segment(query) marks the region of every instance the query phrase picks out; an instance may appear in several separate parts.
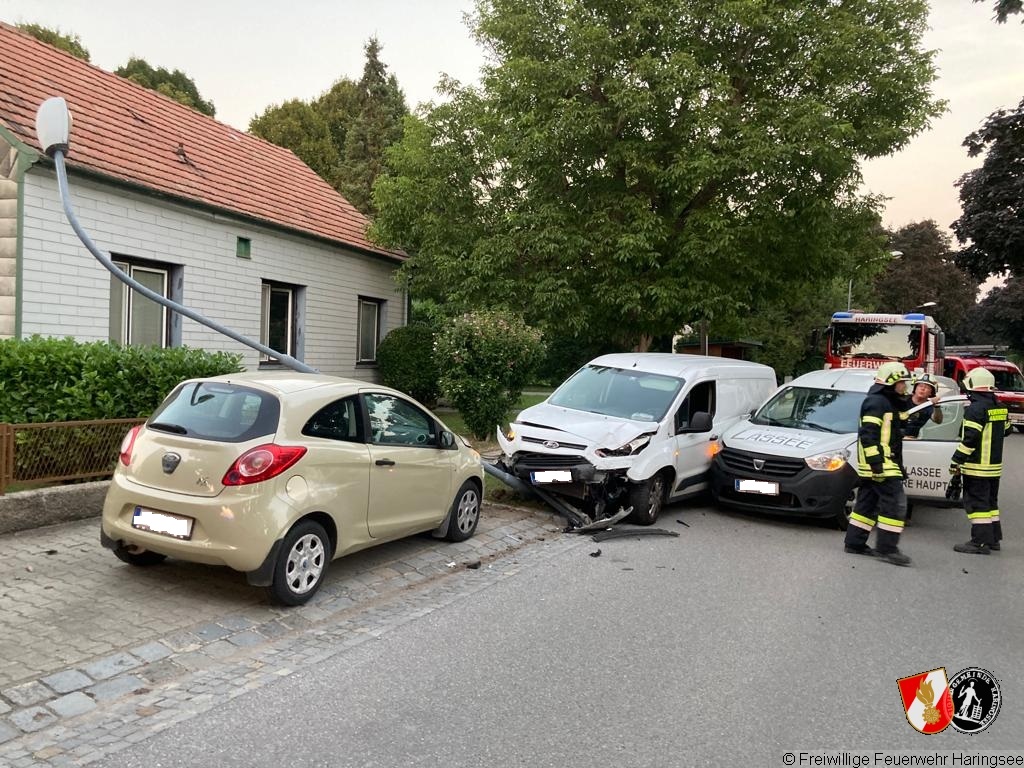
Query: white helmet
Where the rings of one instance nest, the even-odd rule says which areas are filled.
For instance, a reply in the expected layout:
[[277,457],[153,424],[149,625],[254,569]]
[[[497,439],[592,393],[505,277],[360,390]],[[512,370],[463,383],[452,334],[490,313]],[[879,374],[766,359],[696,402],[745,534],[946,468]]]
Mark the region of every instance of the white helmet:
[[963,384],[964,388],[970,391],[979,391],[990,392],[995,391],[995,382],[994,375],[986,368],[981,367],[973,369],[967,373],[963,380]]

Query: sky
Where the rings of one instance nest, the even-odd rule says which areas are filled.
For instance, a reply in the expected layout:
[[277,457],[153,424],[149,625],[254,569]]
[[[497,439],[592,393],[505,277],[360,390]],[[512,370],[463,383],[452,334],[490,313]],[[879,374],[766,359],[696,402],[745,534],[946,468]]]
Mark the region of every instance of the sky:
[[[10,23],[32,22],[78,35],[97,66],[112,71],[136,55],[153,65],[182,70],[194,80],[203,98],[214,103],[218,119],[245,131],[251,118],[286,99],[315,99],[341,77],[360,78],[366,40],[376,35],[382,46],[381,58],[398,80],[410,107],[437,97],[434,88],[443,72],[467,84],[475,81],[485,56],[464,22],[464,15],[473,9],[471,0],[291,0],[176,0],[172,3],[141,0],[0,0],[0,20]],[[946,230],[961,215],[955,180],[980,164],[981,158],[968,158],[961,141],[998,108],[1015,107],[1024,97],[1024,28],[1020,15],[1001,25],[992,20],[994,1],[932,0],[925,48],[937,50],[938,79],[932,87],[936,95],[948,101],[948,111],[898,153],[864,163],[864,191],[888,197],[883,222],[890,229],[931,218]]]

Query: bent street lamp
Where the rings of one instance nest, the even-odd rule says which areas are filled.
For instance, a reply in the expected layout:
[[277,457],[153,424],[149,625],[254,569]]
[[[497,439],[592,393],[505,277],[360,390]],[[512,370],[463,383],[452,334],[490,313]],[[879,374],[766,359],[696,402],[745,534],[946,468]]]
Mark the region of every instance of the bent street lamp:
[[45,153],[53,159],[56,167],[60,193],[65,214],[75,233],[97,260],[119,280],[144,296],[170,309],[236,341],[275,359],[293,370],[304,373],[317,373],[315,369],[296,359],[250,339],[146,287],[126,274],[114,264],[109,255],[95,245],[80,224],[72,208],[68,188],[64,154],[69,151],[69,137],[72,121],[66,102],[62,97],[55,97],[45,100],[37,111],[36,122],[37,137]]

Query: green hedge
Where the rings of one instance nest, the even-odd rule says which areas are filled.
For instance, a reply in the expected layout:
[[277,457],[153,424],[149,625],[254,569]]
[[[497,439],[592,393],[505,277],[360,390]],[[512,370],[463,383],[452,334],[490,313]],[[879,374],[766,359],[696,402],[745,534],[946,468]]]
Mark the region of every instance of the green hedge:
[[425,323],[413,323],[392,330],[379,345],[377,359],[382,380],[385,385],[406,393],[429,407],[434,406],[440,393],[439,372],[434,350],[434,329]]
[[0,423],[35,423],[148,416],[180,381],[189,378],[243,371],[240,355],[187,348],[162,349],[147,347],[124,347],[103,342],[82,343],[70,338],[58,339],[35,336],[24,340],[0,340]]

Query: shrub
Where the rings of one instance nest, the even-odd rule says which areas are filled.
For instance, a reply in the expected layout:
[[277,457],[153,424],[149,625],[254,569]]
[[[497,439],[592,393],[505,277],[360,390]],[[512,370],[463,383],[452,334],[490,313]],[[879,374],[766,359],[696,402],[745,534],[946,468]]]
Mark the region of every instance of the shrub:
[[425,323],[414,323],[397,328],[389,333],[379,345],[377,359],[383,383],[408,394],[431,408],[436,402],[440,391],[438,367],[435,358],[433,329]]
[[519,318],[509,313],[490,311],[466,314],[454,319],[436,336],[436,358],[442,370],[440,381],[442,393],[461,414],[469,430],[479,439],[487,439],[496,426],[504,422],[544,354],[544,346],[539,330],[529,327]]
[[24,340],[0,340],[0,422],[25,423],[143,417],[148,416],[182,379],[242,371],[240,355],[187,348],[124,347],[103,342],[80,343],[71,338],[58,339],[35,336]]

